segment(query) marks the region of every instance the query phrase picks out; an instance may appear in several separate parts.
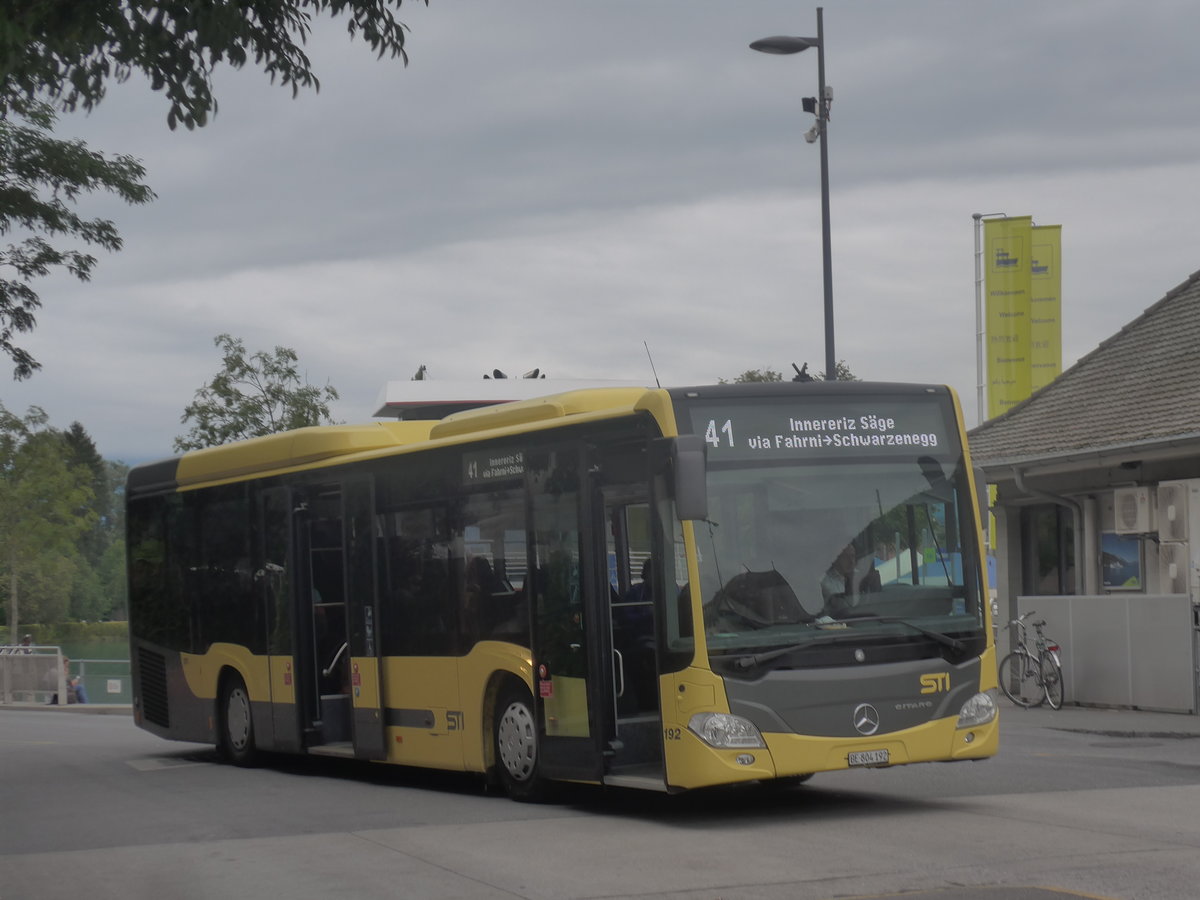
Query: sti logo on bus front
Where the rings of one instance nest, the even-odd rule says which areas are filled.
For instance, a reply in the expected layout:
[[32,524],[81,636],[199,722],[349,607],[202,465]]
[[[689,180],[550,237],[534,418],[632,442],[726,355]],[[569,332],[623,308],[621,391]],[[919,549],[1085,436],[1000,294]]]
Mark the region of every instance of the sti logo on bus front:
[[920,675],[921,694],[928,694],[942,692],[948,692],[950,688],[950,680],[948,672],[940,672]]

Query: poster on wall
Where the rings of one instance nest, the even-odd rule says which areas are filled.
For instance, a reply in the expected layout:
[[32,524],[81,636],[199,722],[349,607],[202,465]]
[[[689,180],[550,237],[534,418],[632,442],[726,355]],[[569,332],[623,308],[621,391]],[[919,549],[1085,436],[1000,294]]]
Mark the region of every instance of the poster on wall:
[[1101,564],[1103,588],[1107,590],[1140,590],[1142,586],[1141,561],[1141,539],[1109,532],[1105,532],[1101,538]]

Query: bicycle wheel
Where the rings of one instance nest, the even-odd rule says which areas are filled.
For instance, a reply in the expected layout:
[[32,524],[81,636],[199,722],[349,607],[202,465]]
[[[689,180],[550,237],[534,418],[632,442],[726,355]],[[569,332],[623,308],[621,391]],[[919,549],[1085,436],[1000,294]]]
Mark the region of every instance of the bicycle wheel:
[[1026,708],[1038,705],[1044,701],[1046,694],[1041,680],[1037,659],[1027,652],[1014,650],[1005,656],[999,665],[1000,684],[1004,693],[1016,705]]
[[1063,700],[1063,682],[1061,666],[1051,653],[1043,652],[1040,657],[1040,677],[1045,690],[1045,701],[1052,709],[1057,710],[1061,708]]

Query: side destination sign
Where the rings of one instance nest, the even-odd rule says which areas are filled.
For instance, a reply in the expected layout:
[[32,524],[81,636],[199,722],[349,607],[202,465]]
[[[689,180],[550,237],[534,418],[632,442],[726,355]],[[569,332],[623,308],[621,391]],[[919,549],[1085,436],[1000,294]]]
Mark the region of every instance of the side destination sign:
[[784,456],[789,457],[902,455],[951,453],[955,442],[947,440],[948,429],[945,410],[939,402],[885,401],[838,401],[798,404],[769,402],[745,403],[698,404],[691,409],[693,431],[705,438],[710,460],[735,459],[745,460]]
[[465,485],[479,484],[521,477],[525,471],[525,463],[523,450],[505,450],[503,451],[474,451],[465,453],[463,457],[463,476]]

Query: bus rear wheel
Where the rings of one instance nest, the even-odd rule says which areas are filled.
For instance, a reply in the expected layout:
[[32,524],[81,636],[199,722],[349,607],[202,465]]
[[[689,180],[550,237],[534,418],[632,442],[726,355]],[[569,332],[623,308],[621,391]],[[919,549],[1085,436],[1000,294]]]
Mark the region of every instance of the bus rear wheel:
[[529,691],[522,686],[511,684],[501,690],[496,706],[494,720],[494,745],[496,765],[500,781],[505,791],[512,799],[523,802],[540,802],[546,795],[546,783],[540,772],[538,733],[535,709]]
[[219,696],[219,749],[223,757],[238,766],[252,766],[257,761],[258,753],[255,743],[252,709],[247,689],[241,677],[235,674],[227,676],[223,681]]

